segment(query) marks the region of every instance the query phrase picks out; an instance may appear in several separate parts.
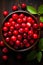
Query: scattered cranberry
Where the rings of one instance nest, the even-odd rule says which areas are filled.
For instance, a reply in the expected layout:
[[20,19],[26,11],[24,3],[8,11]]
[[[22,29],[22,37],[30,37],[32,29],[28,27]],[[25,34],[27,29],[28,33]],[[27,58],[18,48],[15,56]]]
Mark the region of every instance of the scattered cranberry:
[[7,32],[8,30],[8,28],[7,27],[3,27],[3,31]]
[[22,23],[22,27],[25,28],[26,26],[26,24],[24,23]]
[[8,14],[8,11],[4,11],[3,14],[5,16],[9,15]]
[[22,40],[22,36],[20,35],[17,36],[18,40]]
[[19,17],[22,18],[24,17],[24,14],[20,14]]
[[31,25],[28,21],[27,23],[27,27],[30,28],[31,26]]
[[11,38],[12,39],[10,40],[15,42],[16,40],[16,36],[12,36]]
[[31,30],[29,31],[28,32],[29,35],[33,35],[33,31]]
[[2,34],[5,36],[3,37],[7,37],[7,33]]
[[37,34],[33,34],[33,38],[36,39],[38,38],[38,35]]
[[30,47],[30,44],[28,43],[24,45],[27,47]]
[[18,31],[16,30],[14,30],[13,33],[14,35],[18,35]]
[[13,9],[14,11],[18,9],[19,8],[15,5],[13,5],[12,7],[12,11]]
[[18,39],[16,42],[17,47],[18,46],[20,46],[20,41]]
[[27,17],[27,21],[31,23],[32,21],[32,17]]
[[4,46],[4,42],[2,41],[0,41],[0,46],[4,47],[2,46]]
[[9,19],[10,24],[13,20],[13,18],[9,18]]
[[24,3],[22,3],[21,8],[24,8],[22,9],[26,8],[26,4]]
[[10,31],[13,31],[14,29],[14,27],[12,25],[10,28]]
[[33,27],[33,28],[37,29],[38,28],[38,24],[34,24]]
[[6,47],[2,49],[3,54],[4,53],[7,53],[8,51],[8,49]]
[[27,20],[27,17],[25,16],[23,19],[24,24]]
[[41,21],[39,26],[41,27],[39,28],[43,28],[43,23]]
[[10,27],[12,25],[8,22],[6,23],[5,24],[6,27]]
[[23,27],[22,29],[21,27],[19,30],[20,33],[23,33],[24,31]]
[[18,29],[20,28],[20,24],[16,23],[18,24],[15,24],[15,28]]
[[22,19],[20,18],[18,18],[17,21],[18,23],[22,23]]
[[6,39],[6,42],[9,42],[10,40],[10,38],[8,36]]
[[3,54],[2,59],[6,61],[8,58],[8,56],[4,55]]

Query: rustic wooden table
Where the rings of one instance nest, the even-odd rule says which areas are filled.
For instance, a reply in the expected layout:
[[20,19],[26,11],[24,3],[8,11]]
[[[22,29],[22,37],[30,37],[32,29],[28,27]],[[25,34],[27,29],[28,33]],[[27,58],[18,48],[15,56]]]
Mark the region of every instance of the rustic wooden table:
[[[37,9],[40,4],[43,4],[43,0],[2,0],[0,1],[0,29],[2,25],[2,21],[3,21],[4,17],[3,17],[2,13],[4,10],[8,10],[9,12],[12,12],[11,7],[12,7],[12,5],[14,5],[15,4],[18,5],[18,3],[23,3],[23,2],[26,3],[27,5],[31,5]],[[24,65],[25,64],[25,65],[36,65],[36,64],[43,65],[43,58],[42,61],[39,63],[37,61],[34,60],[34,61],[31,62],[26,62],[26,61],[24,61],[22,63],[21,62],[18,62],[14,60],[11,58],[12,57],[12,54],[13,52],[11,53],[11,56],[10,59],[7,62],[4,62],[0,59],[0,65],[22,65],[23,64]],[[0,33],[0,40],[3,39],[1,38],[1,33]],[[41,37],[43,37],[42,33],[41,33]],[[0,52],[0,56],[1,56],[1,52]],[[41,32],[42,32],[42,31]],[[9,54],[10,55],[10,54]]]

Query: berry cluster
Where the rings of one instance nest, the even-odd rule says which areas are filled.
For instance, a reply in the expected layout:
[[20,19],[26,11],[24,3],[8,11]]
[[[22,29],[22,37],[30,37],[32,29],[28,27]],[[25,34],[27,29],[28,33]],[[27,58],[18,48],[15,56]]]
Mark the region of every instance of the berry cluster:
[[15,49],[19,49],[28,48],[35,43],[35,41],[39,38],[39,34],[38,29],[39,27],[37,23],[31,16],[27,16],[27,15],[22,13],[18,14],[17,13],[13,13],[10,17],[9,19],[8,17],[8,20],[4,22],[2,30],[4,38],[5,38],[6,43],[7,43],[13,47]]

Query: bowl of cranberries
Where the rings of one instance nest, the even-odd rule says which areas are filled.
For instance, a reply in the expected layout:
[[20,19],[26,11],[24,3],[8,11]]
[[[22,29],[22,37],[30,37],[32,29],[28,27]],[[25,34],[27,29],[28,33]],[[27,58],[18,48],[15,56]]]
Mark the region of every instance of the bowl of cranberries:
[[20,10],[13,12],[6,16],[6,17],[3,22],[2,27],[2,37],[6,45],[11,49],[15,51],[20,52],[28,50],[35,46],[35,45],[37,42],[39,38],[39,29],[38,31],[39,28],[37,18],[36,20],[35,16],[31,15],[29,12],[25,11],[18,11]]

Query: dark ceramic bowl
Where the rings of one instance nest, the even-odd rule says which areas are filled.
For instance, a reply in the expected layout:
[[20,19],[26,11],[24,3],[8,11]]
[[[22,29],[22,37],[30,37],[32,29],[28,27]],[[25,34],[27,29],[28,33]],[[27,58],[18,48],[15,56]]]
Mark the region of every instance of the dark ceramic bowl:
[[[2,26],[3,28],[3,23],[10,18],[10,16],[14,13],[20,14],[21,13],[25,14],[27,16],[31,16],[38,24],[38,22],[35,16],[31,15],[30,13],[26,11],[18,10],[19,11],[11,12],[8,16],[7,15],[3,21]],[[35,46],[39,39],[37,39],[35,43],[31,46],[29,48],[18,50],[16,50],[9,45],[7,45],[9,44],[4,41],[6,40],[4,39],[2,30],[1,29],[1,34],[4,42],[5,42],[6,46],[7,46],[14,51],[19,52],[21,52],[29,50]]]

